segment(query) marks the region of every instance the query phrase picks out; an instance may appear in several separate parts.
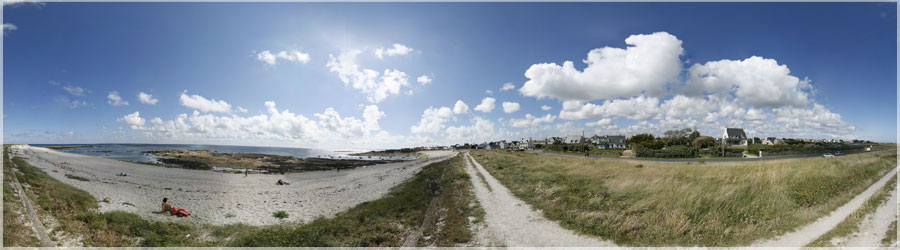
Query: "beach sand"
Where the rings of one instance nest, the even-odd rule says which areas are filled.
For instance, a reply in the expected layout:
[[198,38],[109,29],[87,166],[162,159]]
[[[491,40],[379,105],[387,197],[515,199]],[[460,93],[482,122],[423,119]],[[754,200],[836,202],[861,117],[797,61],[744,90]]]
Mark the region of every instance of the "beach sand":
[[[251,174],[245,178],[245,174],[223,173],[205,170],[193,170],[137,164],[97,157],[60,152],[44,148],[24,145],[18,147],[17,155],[26,158],[28,163],[43,170],[56,179],[88,192],[99,201],[101,211],[122,210],[136,213],[147,219],[162,221],[174,221],[197,225],[206,224],[220,225],[224,224],[243,223],[251,225],[264,225],[275,224],[283,221],[306,222],[321,216],[328,217],[364,202],[377,199],[388,193],[389,189],[410,178],[425,165],[452,157],[457,153],[450,151],[426,151],[428,158],[404,162],[376,165],[341,171],[320,171],[284,174]],[[193,215],[186,218],[156,214],[165,196],[174,207],[185,209]],[[284,220],[273,217],[271,213],[284,210],[290,217]],[[66,173],[91,179],[84,181],[67,178]],[[288,181],[291,185],[274,185],[278,179]],[[121,172],[128,173],[124,178],[116,175]],[[109,202],[102,202],[106,198]]]

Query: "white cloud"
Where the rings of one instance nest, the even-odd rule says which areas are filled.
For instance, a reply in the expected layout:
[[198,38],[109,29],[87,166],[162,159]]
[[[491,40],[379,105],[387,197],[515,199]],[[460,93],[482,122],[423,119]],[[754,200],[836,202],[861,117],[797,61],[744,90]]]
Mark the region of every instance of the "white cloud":
[[688,71],[689,76],[685,91],[690,94],[716,93],[727,94],[732,92],[738,102],[755,107],[780,107],[785,106],[800,107],[805,106],[809,103],[807,91],[812,89],[808,79],[801,80],[797,77],[790,75],[790,71],[786,65],[779,65],[776,60],[754,56],[740,61],[728,60],[713,61],[702,64],[694,64]]
[[138,98],[140,102],[146,104],[155,105],[158,101],[158,99],[152,97],[152,95],[144,93],[145,92],[141,92],[138,94]]
[[512,83],[504,83],[500,90],[501,91],[506,91],[515,89],[515,85]]
[[172,120],[164,120],[157,117],[150,120],[149,126],[137,111],[116,120],[128,124],[131,129],[144,131],[145,136],[156,138],[165,138],[171,141],[193,141],[208,142],[240,140],[246,142],[262,141],[269,142],[288,142],[293,145],[299,144],[308,146],[327,147],[354,145],[361,141],[377,147],[397,144],[399,139],[379,129],[378,120],[385,116],[375,105],[366,106],[363,112],[363,120],[352,117],[343,117],[332,108],[326,108],[324,112],[313,114],[314,120],[287,110],[278,110],[274,102],[265,102],[266,113],[252,116],[203,114],[196,110],[191,114],[181,114]]
[[418,82],[423,85],[427,85],[431,83],[433,79],[425,75],[422,75],[417,78],[417,82]]
[[80,100],[71,100],[68,104],[70,108],[74,108],[83,107],[88,105],[85,100],[78,101]]
[[516,128],[524,128],[535,127],[540,126],[541,123],[552,123],[556,118],[556,116],[548,114],[542,117],[535,117],[530,114],[526,114],[524,118],[520,119],[516,119],[514,118],[509,120],[510,126]]
[[447,128],[445,133],[442,136],[443,140],[440,142],[448,144],[453,143],[471,142],[475,143],[493,140],[497,138],[499,133],[494,129],[494,123],[480,117],[473,117],[470,121],[470,125],[452,126]]
[[521,108],[520,107],[519,103],[513,102],[503,102],[502,105],[503,109],[505,113],[512,113],[517,111]]
[[607,118],[603,118],[605,119],[601,119],[595,122],[590,122],[586,123],[586,126],[591,127],[595,127],[595,126],[599,127],[606,126],[611,124],[611,119]]
[[117,106],[128,105],[130,104],[126,101],[125,101],[118,95],[117,91],[113,91],[108,93],[108,103],[114,106]]
[[587,101],[601,98],[606,99],[635,96],[644,93],[651,96],[660,96],[665,92],[667,84],[675,80],[682,70],[682,63],[679,58],[683,53],[682,42],[674,36],[662,31],[647,35],[631,35],[625,41],[628,47],[624,49],[608,47],[591,50],[584,61],[587,65],[583,72],[575,69],[573,61],[565,61],[562,66],[552,63],[533,64],[524,74],[529,79],[519,90],[523,95],[541,98],[548,97],[566,101],[574,100]]
[[391,48],[379,48],[375,50],[375,56],[380,59],[383,59],[384,56],[405,55],[409,54],[409,53],[414,51],[413,49],[408,47],[404,45],[395,43]]
[[458,100],[455,104],[453,110],[454,113],[457,114],[467,114],[469,109],[469,106],[462,101],[460,100]]
[[17,26],[11,23],[3,23],[2,26],[2,32],[4,35],[8,32],[6,31],[13,31],[17,30]]
[[494,109],[496,100],[495,99],[490,97],[487,97],[483,99],[481,103],[474,108],[474,110],[479,111],[486,113],[490,112]]
[[422,117],[417,125],[411,127],[410,130],[413,134],[433,134],[443,130],[445,127],[444,123],[453,118],[454,114],[449,107],[444,107],[436,108],[430,107],[424,111]]
[[493,94],[493,91],[491,90],[485,90],[485,93],[491,95],[489,94]]
[[128,125],[133,129],[142,129],[145,124],[145,119],[140,117],[140,113],[136,111],[136,112],[126,115],[121,118],[118,118],[117,121],[126,123]]
[[257,60],[261,61],[269,65],[273,65],[277,64],[277,60],[282,60],[293,61],[305,64],[310,61],[310,56],[308,53],[304,53],[297,50],[283,51],[274,54],[267,50],[257,53]]
[[391,95],[395,95],[400,93],[401,88],[408,85],[407,74],[396,69],[390,70],[386,70],[381,74],[375,70],[367,69],[361,69],[356,63],[356,58],[360,51],[356,50],[350,50],[342,53],[337,57],[329,55],[330,59],[326,66],[329,67],[330,72],[336,72],[341,80],[346,84],[365,93],[369,102],[379,103]]
[[552,109],[551,108],[551,107],[546,105],[544,105],[540,108],[545,111]]
[[576,120],[601,117],[619,116],[634,120],[645,120],[653,118],[657,118],[660,113],[659,103],[659,99],[655,97],[647,97],[642,95],[638,97],[627,99],[606,100],[602,105],[598,105],[591,103],[583,103],[579,101],[567,101],[563,103],[563,108],[560,112],[559,119]]
[[78,86],[66,85],[67,86],[63,86],[62,88],[71,95],[76,96],[84,96],[86,90]]
[[215,112],[226,113],[231,112],[231,105],[223,100],[208,99],[202,96],[196,94],[192,95],[188,95],[186,90],[181,93],[179,100],[181,105],[193,109],[198,110],[205,113],[211,112]]

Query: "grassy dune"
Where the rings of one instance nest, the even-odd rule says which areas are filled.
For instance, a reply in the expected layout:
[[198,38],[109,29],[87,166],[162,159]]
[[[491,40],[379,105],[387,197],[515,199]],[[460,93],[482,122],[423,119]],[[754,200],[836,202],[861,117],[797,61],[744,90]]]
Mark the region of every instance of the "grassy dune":
[[6,154],[7,153],[6,146],[4,146],[3,157],[3,222],[3,247],[39,246],[40,242],[35,236],[31,227],[26,225],[27,218],[24,216],[25,210],[20,197],[15,194],[15,190],[12,184],[15,175],[12,169],[11,164]]
[[[468,220],[468,216],[476,216],[479,208],[471,206],[471,185],[463,168],[463,159],[458,156],[449,161],[434,163],[425,167],[413,178],[398,186],[383,198],[356,206],[331,218],[321,218],[305,224],[286,224],[254,228],[243,226],[235,226],[219,229],[214,233],[219,237],[235,239],[226,245],[246,247],[263,246],[329,246],[394,247],[401,246],[406,238],[413,230],[418,230],[425,223],[423,235],[430,236],[428,240],[420,240],[418,245],[454,246],[467,243],[472,239]],[[425,221],[427,211],[434,212],[431,217],[436,219]],[[435,208],[427,208],[433,199],[437,199]],[[438,219],[443,220],[442,227],[437,225]]]
[[[424,237],[418,241],[420,245],[454,246],[466,244],[472,240],[472,234],[469,230],[469,216],[480,218],[484,214],[473,200],[469,178],[465,172],[463,159],[459,157],[425,166],[415,177],[399,185],[383,198],[356,206],[331,218],[321,218],[306,224],[285,223],[280,225],[259,227],[240,224],[194,227],[180,223],[151,221],[141,218],[138,214],[123,211],[97,212],[98,201],[87,193],[52,178],[41,170],[26,163],[22,158],[17,157],[13,159],[20,172],[16,175],[22,183],[29,185],[28,194],[38,209],[58,222],[54,230],[65,232],[62,237],[72,239],[79,238],[84,246],[126,247],[131,246],[319,246],[401,246],[409,232],[423,228]],[[40,243],[29,234],[14,233],[32,229],[24,226],[24,222],[16,219],[15,212],[21,210],[19,201],[13,199],[10,183],[13,172],[8,160],[4,159],[4,246],[36,246]],[[426,213],[433,219],[425,221]]]
[[621,245],[634,246],[733,246],[750,244],[755,240],[772,237],[813,221],[845,203],[895,166],[896,152],[877,152],[830,158],[795,159],[746,163],[663,163],[643,162],[639,164],[621,160],[607,159],[591,159],[491,151],[475,151],[476,159],[517,196],[543,212],[546,217],[560,222],[562,226],[584,234],[600,236]]

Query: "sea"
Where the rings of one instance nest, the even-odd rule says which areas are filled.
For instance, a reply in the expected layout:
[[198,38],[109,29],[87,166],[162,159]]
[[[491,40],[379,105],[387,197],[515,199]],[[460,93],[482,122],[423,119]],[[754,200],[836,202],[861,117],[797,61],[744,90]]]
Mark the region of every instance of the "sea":
[[309,158],[313,157],[320,158],[345,159],[372,160],[411,160],[415,157],[385,157],[349,156],[350,151],[334,151],[321,149],[276,147],[238,146],[216,145],[180,144],[29,144],[33,146],[43,147],[48,146],[87,146],[85,147],[76,147],[60,149],[58,151],[85,155],[102,157],[110,159],[132,162],[157,163],[160,157],[146,153],[144,151],[171,150],[208,150],[213,152],[226,153],[254,153],[285,156],[290,156],[300,158]]

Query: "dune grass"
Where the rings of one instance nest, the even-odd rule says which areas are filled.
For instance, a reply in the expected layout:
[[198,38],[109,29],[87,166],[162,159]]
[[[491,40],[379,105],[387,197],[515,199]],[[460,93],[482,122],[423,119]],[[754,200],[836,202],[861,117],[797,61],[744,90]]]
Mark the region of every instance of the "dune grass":
[[421,226],[429,203],[436,198],[446,202],[438,202],[443,207],[436,210],[446,214],[437,215],[445,219],[444,227],[435,234],[437,246],[450,245],[461,242],[468,242],[471,237],[466,219],[475,210],[468,206],[468,198],[459,196],[469,192],[464,184],[468,182],[468,177],[462,169],[462,157],[456,157],[451,160],[434,163],[426,166],[411,179],[397,186],[381,199],[363,203],[338,214],[331,218],[320,218],[305,224],[297,224],[287,223],[273,226],[253,227],[229,226],[233,229],[221,229],[216,232],[217,237],[235,238],[226,245],[244,247],[267,246],[273,247],[288,246],[309,246],[394,247],[401,246],[407,235]]
[[890,192],[896,187],[897,177],[895,176],[882,188],[876,191],[870,198],[865,201],[861,207],[852,213],[850,215],[831,230],[823,235],[813,242],[808,245],[810,247],[835,247],[831,241],[832,239],[846,237],[854,233],[859,231],[859,226],[867,216],[875,212],[879,206],[880,206],[889,199]]
[[77,180],[82,181],[88,182],[91,181],[87,178],[70,174],[66,174],[64,175],[68,178]]
[[[21,157],[16,157],[12,160],[19,171],[15,176],[24,184],[28,184],[27,194],[38,210],[53,217],[58,223],[54,231],[64,231],[64,237],[81,237],[84,246],[108,246],[113,247],[136,246],[192,246],[203,245],[194,238],[184,237],[193,230],[188,226],[170,222],[150,222],[133,213],[121,211],[115,211],[100,213],[96,211],[99,202],[88,193],[52,178],[41,170],[28,164]],[[18,232],[4,229],[4,239]],[[4,171],[11,166],[4,156]],[[37,242],[26,246],[38,246]],[[4,185],[8,182],[4,178]],[[4,149],[4,154],[9,152]]]
[[888,247],[892,245],[892,243],[897,242],[898,231],[897,230],[897,225],[898,221],[894,220],[891,224],[883,239],[881,241],[882,246],[884,247]]
[[25,224],[27,219],[24,215],[25,209],[20,198],[15,194],[15,190],[12,184],[14,176],[10,162],[7,156],[6,146],[4,146],[3,155],[3,222],[3,247],[12,247],[39,246],[40,242],[35,236],[31,228]]
[[850,155],[833,158],[792,159],[745,163],[666,163],[642,162],[639,169],[630,161],[611,159],[592,159],[479,150],[474,154],[479,162],[518,197],[542,211],[547,218],[557,221],[564,227],[581,233],[598,236],[626,246],[732,246],[747,245],[757,240],[776,236],[813,221],[847,202],[896,165],[896,152],[889,151]]

